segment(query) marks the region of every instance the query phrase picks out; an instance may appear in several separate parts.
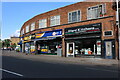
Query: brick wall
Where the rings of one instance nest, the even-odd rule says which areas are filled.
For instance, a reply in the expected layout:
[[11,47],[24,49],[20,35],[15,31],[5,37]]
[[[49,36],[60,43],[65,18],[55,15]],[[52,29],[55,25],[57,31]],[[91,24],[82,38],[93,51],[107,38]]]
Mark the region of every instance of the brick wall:
[[[36,26],[34,27],[37,29],[31,32],[32,33],[41,31],[45,31],[54,30],[54,28],[54,27],[50,27],[50,18],[51,16],[60,15],[60,25],[64,24],[68,24],[68,12],[74,11],[76,10],[80,10],[81,12],[81,21],[83,21],[87,20],[87,8],[93,6],[100,4],[103,4],[103,2],[81,2],[77,3],[63,7],[57,9],[41,14],[38,15],[32,18],[26,22],[24,24],[21,29],[21,31],[24,27],[24,31],[26,31],[25,28],[26,26],[31,24],[31,23],[35,22]],[[115,12],[112,8],[112,3],[108,2],[104,3],[106,4],[106,15],[103,16],[113,16],[115,15]],[[47,27],[48,27],[50,28],[43,29],[39,29],[39,20],[41,19],[47,19]],[[111,30],[112,28],[112,26],[110,26],[110,23],[106,21],[108,20],[110,19],[111,21],[111,18],[107,18],[107,20],[105,18],[106,22],[104,22],[102,18],[102,20],[96,20],[97,22],[101,22],[101,21],[105,24],[102,24],[106,26],[107,24],[107,28],[105,27],[103,28],[103,32],[105,30]],[[96,23],[95,20],[93,21],[83,22],[82,24],[80,21],[80,26],[81,25]],[[59,26],[55,27],[56,30],[57,27],[57,29],[61,28],[65,28],[66,26],[66,25],[64,26]],[[68,25],[71,26],[76,26],[76,24],[79,24],[79,23],[75,23],[73,24]],[[25,33],[25,35],[29,35],[30,33]],[[115,17],[113,17],[112,21],[113,20],[115,20]],[[108,25],[109,23],[109,27]]]
[[11,43],[15,44],[14,43],[17,45],[19,43],[20,39],[19,37],[11,37],[10,41],[11,39]]

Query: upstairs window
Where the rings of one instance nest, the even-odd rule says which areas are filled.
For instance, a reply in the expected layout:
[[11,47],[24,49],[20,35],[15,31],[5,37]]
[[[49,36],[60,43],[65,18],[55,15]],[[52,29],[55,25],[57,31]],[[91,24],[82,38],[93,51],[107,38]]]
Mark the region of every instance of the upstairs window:
[[22,36],[24,33],[24,29],[22,29],[21,34]]
[[103,17],[106,12],[106,5],[104,4],[100,4],[102,5],[98,5],[93,7],[89,7],[87,10],[87,19],[95,19],[101,17]]
[[50,26],[60,25],[60,15],[55,15],[57,16],[52,16],[50,19]]
[[111,31],[105,31],[104,34],[104,36],[112,36],[113,34],[113,32]]
[[70,12],[68,14],[68,21],[69,23],[73,22],[77,22],[80,21],[80,10],[76,10],[78,11]]
[[35,28],[35,22],[31,24],[31,30],[32,32]]
[[22,31],[23,35],[24,33],[24,28]]
[[43,19],[39,20],[39,28],[43,28],[47,27],[47,19]]
[[29,26],[26,26],[26,33],[29,32]]

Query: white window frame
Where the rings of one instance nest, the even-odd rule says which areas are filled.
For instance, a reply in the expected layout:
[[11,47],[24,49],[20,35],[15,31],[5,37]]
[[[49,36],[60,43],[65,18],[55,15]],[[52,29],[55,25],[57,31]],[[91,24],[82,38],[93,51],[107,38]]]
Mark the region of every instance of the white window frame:
[[20,35],[24,34],[23,33],[21,29]]
[[35,23],[34,21],[31,25],[31,31],[35,30]]
[[[103,18],[106,13],[106,3],[102,4],[100,4],[93,6],[87,8],[87,20],[100,18],[101,18],[102,16]],[[92,17],[89,16],[90,11],[89,13],[88,10],[88,9],[94,7],[100,7],[98,6],[102,5],[102,14],[104,15],[96,18],[93,18],[93,12],[92,15],[91,14]],[[90,18],[89,19],[89,17],[90,17]]]
[[[76,10],[74,11],[68,12],[68,23],[70,23],[77,22],[81,21],[81,10]],[[72,14],[73,12],[77,12],[77,21],[72,21]],[[71,22],[70,22],[69,17],[69,13],[71,13]],[[80,11],[80,15],[78,19],[78,11]]]
[[27,25],[26,28],[26,33],[29,32],[29,25]]
[[46,28],[47,26],[47,19],[43,19],[39,20],[39,28]]
[[22,31],[22,34],[24,34],[24,28]]
[[[56,16],[51,16],[50,19],[50,26],[53,26],[60,25],[60,15],[54,15]],[[58,20],[58,24],[57,22]],[[57,17],[58,17],[58,18],[57,19]]]
[[20,33],[20,35],[23,35],[24,33],[24,29],[22,29]]
[[104,30],[104,36],[107,37],[113,36],[113,31],[112,30],[108,30],[111,31],[112,34],[110,35],[105,35],[106,30],[105,32]]

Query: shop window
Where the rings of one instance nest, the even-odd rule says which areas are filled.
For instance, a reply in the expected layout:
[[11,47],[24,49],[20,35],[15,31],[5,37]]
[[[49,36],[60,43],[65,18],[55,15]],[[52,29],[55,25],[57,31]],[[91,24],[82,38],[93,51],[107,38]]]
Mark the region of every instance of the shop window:
[[104,34],[104,36],[112,36],[113,34],[113,32],[111,31],[105,31]]
[[106,14],[106,10],[105,6],[107,5],[104,4],[100,4],[102,5],[92,6],[94,7],[89,7],[87,10],[87,19],[95,19],[101,17],[102,17]]
[[31,24],[31,30],[32,32],[35,28],[35,22]]
[[52,16],[50,20],[50,26],[60,25],[60,15],[56,15],[58,16]]
[[39,28],[43,28],[47,27],[47,19],[41,19],[43,20],[39,20]]
[[92,39],[86,40],[88,39],[84,40],[75,41],[75,54],[88,55],[101,55],[101,40]]
[[26,26],[26,33],[29,32],[29,26]]
[[78,11],[70,12],[68,14],[68,21],[69,23],[73,22],[77,22],[80,21],[80,10],[76,10]]

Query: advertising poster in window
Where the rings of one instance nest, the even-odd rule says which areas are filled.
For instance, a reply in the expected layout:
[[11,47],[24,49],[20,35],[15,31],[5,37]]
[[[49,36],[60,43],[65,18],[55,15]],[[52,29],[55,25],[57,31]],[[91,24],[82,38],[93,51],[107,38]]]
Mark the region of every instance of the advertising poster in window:
[[41,53],[48,53],[48,46],[46,45],[42,45],[41,48]]
[[25,43],[25,53],[30,53],[30,44],[29,43]]
[[72,54],[73,52],[73,44],[69,44],[69,54]]
[[31,53],[35,53],[35,46],[33,45],[31,45],[30,53],[31,51]]
[[75,49],[74,43],[67,43],[67,57],[71,57],[70,56],[74,57],[74,53]]
[[101,55],[101,41],[99,39],[96,43],[97,47],[97,55]]

